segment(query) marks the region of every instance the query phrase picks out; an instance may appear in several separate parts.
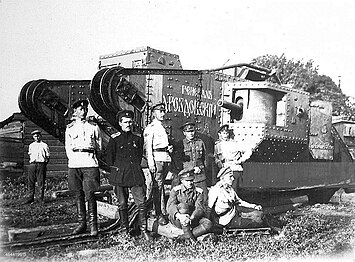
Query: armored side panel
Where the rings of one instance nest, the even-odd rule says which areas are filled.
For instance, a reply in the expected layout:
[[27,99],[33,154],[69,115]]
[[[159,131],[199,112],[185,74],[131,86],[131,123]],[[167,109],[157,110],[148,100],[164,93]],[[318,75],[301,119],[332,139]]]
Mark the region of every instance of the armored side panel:
[[233,130],[234,134],[234,140],[237,141],[243,151],[254,151],[250,160],[260,162],[306,161],[308,159],[305,151],[308,146],[308,137],[309,119],[308,115],[309,105],[309,97],[307,93],[272,84],[265,82],[257,82],[242,81],[240,82],[228,82],[224,83],[224,89],[223,98],[230,105],[240,104],[239,109],[228,109],[223,105],[221,116],[221,123],[225,124],[228,123]]
[[333,122],[333,126],[336,130],[344,144],[344,146],[349,152],[353,160],[355,160],[355,122],[351,121],[340,120],[338,121]]
[[311,104],[310,116],[311,120],[309,135],[309,146],[310,152],[313,158],[316,159],[333,160],[333,150],[334,150],[331,131],[332,125],[332,116],[331,118],[332,111],[332,107],[331,102],[321,101],[313,101]]
[[100,56],[99,61],[99,69],[110,67],[119,66],[127,68],[154,68],[163,69],[161,68],[170,69],[182,69],[181,63],[178,55],[172,54],[162,51],[151,48],[147,46],[125,51],[121,51],[114,53]]

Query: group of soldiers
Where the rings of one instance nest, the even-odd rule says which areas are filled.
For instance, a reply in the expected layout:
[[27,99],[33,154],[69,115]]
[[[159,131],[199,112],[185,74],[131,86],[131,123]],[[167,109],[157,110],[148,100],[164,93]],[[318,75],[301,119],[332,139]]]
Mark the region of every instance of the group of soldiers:
[[[151,187],[154,215],[160,226],[169,223],[183,230],[183,234],[178,238],[196,241],[197,237],[212,231],[217,227],[243,227],[262,223],[262,206],[251,204],[240,199],[233,188],[236,172],[242,172],[241,162],[243,157],[234,145],[228,134],[228,126],[224,125],[218,130],[219,138],[215,145],[215,160],[220,169],[217,176],[219,181],[208,190],[206,183],[206,150],[204,142],[196,136],[195,124],[191,122],[185,123],[181,128],[185,138],[172,146],[162,122],[165,115],[165,103],[158,103],[151,108],[151,123],[146,126],[142,137],[133,132],[134,111],[126,110],[121,111],[115,116],[121,130],[109,139],[106,152],[106,164],[110,166],[109,183],[114,186],[114,192],[117,197],[121,226],[125,234],[129,237],[128,200],[130,191],[138,210],[139,228],[143,237],[148,241],[153,239],[147,229],[147,212],[146,179],[141,165],[142,159],[146,158],[152,182]],[[69,189],[73,191],[75,196],[79,225],[72,233],[77,234],[86,232],[88,223],[91,236],[96,236],[98,232],[97,217],[97,205],[94,193],[99,188],[100,180],[98,154],[102,149],[102,140],[98,126],[86,120],[88,109],[88,101],[80,100],[73,104],[73,121],[67,126],[65,136],[65,147],[68,160],[68,179]],[[169,171],[175,174],[169,196],[166,203],[164,188],[165,179]],[[238,205],[251,209],[244,217],[239,210]],[[87,207],[88,221],[86,217],[85,198],[88,203]]]

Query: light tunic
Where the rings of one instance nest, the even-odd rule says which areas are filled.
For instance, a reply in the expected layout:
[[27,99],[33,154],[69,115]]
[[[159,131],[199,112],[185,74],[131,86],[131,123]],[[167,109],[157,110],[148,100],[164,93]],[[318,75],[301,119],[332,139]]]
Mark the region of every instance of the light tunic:
[[[98,162],[96,155],[96,153],[102,149],[102,140],[100,131],[98,125],[90,123],[85,120],[80,120],[78,119],[69,124],[66,129],[65,138],[65,146],[66,152],[68,159],[68,167],[71,168],[95,167],[99,167]],[[88,152],[81,152],[83,151],[90,151]]]
[[144,133],[144,147],[147,158],[148,164],[150,166],[154,166],[155,161],[167,162],[171,162],[171,158],[166,149],[169,145],[168,136],[162,122],[156,119],[152,119],[154,120],[145,128]]

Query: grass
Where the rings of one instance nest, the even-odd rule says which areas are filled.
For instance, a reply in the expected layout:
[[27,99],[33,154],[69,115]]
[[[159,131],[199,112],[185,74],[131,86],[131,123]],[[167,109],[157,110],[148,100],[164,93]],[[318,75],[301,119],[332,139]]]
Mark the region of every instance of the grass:
[[[355,204],[355,198],[354,194],[349,194],[347,200],[337,203],[308,206],[303,207],[295,211],[290,211],[279,217],[283,225],[282,232],[277,235],[241,235],[226,233],[216,236],[210,236],[195,245],[179,242],[163,237],[159,237],[153,243],[148,243],[139,238],[126,239],[120,234],[103,237],[94,243],[71,246],[64,249],[52,248],[40,252],[34,251],[27,253],[6,253],[4,258],[9,261],[104,261],[231,261],[273,261],[292,260],[297,261],[311,258],[323,261],[341,256],[344,262],[350,259],[354,244],[355,222],[354,210]],[[15,204],[23,196],[24,184],[21,178],[17,181],[3,181],[1,187],[4,195],[1,201],[2,207],[2,217],[11,217],[6,226],[24,227],[58,222],[69,223],[75,221],[75,213],[72,201],[46,203],[42,210],[34,208],[28,209]],[[48,192],[65,188],[65,179],[54,179],[48,182]],[[14,209],[19,211],[10,213]],[[25,220],[26,215],[30,222]]]

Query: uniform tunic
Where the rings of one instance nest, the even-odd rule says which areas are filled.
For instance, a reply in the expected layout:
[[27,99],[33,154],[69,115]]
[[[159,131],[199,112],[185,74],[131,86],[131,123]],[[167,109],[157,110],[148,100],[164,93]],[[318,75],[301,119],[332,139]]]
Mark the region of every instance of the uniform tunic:
[[196,218],[200,218],[204,215],[203,196],[203,190],[199,188],[195,187],[188,189],[182,184],[181,184],[171,189],[170,196],[167,203],[167,210],[169,215],[169,219],[172,221],[176,220],[176,214],[179,213],[180,208],[180,204],[185,205],[183,206],[188,206],[189,210],[188,214]]
[[161,121],[155,119],[144,129],[144,148],[146,152],[149,167],[150,166],[154,166],[154,162],[157,161],[167,162],[171,162],[171,159],[166,149],[169,145],[168,136],[164,127]]
[[142,186],[145,182],[144,174],[141,167],[141,162],[143,154],[143,139],[136,135],[131,132],[123,132],[114,138],[110,138],[107,148],[107,164],[113,168],[110,175],[109,180],[112,185],[118,185],[122,187]]
[[[213,186],[211,188],[208,195],[208,207],[213,210],[216,215],[215,219],[217,223],[223,226],[230,224],[233,220],[238,221],[240,227],[241,223],[240,217],[243,217],[243,213],[239,214],[237,207],[240,206],[250,208],[255,208],[255,205],[247,202],[241,199],[230,185],[224,184],[219,181]],[[249,212],[249,219],[258,222],[261,220],[262,212],[260,211]]]
[[240,164],[240,160],[242,153],[239,149],[238,145],[235,141],[231,140],[219,140],[215,142],[214,152],[215,162],[219,168],[225,167],[229,166],[232,170],[233,171],[243,171],[243,170]]
[[66,152],[68,159],[68,167],[71,168],[95,167],[99,167],[98,162],[96,155],[97,151],[100,151],[102,147],[102,140],[99,128],[96,124],[90,123],[85,120],[75,120],[67,126],[65,136],[65,146]]
[[205,170],[206,162],[206,151],[204,142],[200,138],[195,138],[190,141],[185,138],[178,143],[176,151],[177,162],[180,163],[180,169],[193,169],[194,167],[198,167],[201,169],[201,173],[195,174],[195,183],[200,182],[206,180]]

